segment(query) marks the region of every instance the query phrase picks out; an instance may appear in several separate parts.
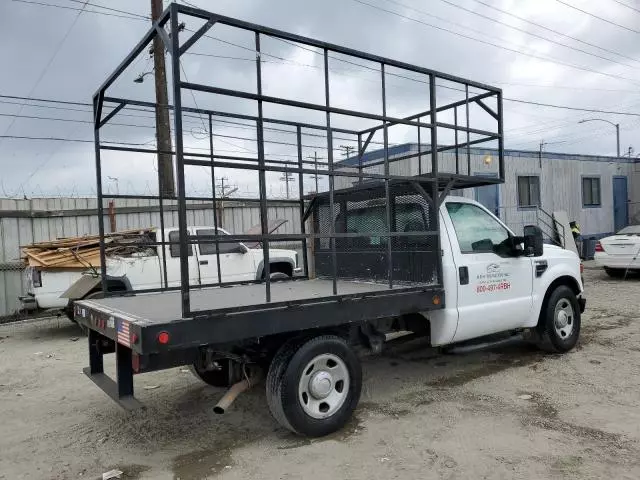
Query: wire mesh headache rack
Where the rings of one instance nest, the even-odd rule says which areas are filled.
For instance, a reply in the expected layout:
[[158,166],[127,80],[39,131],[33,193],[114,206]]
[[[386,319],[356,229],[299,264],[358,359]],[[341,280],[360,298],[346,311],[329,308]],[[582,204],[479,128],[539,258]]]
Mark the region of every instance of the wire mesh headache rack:
[[[278,302],[277,290],[285,284],[271,280],[272,259],[280,254],[273,248],[284,242],[298,242],[303,269],[298,279],[323,278],[331,281],[330,298],[342,298],[341,281],[377,284],[371,296],[442,285],[438,210],[450,190],[494,184],[504,181],[502,93],[498,88],[401,62],[173,3],[167,8],[132,51],[96,92],[93,99],[98,209],[103,210],[103,199],[147,199],[157,201],[160,207],[158,247],[179,246],[180,286],[172,285],[167,273],[168,255],[162,253],[163,276],[160,288],[138,290],[138,294],[179,289],[183,319],[207,312],[192,310],[190,290],[248,282],[247,278],[235,282],[221,267],[221,246],[242,242],[260,242],[262,253],[262,276],[252,281],[265,283],[264,304]],[[253,88],[226,88],[210,83],[189,82],[180,59],[188,55],[208,55],[191,51],[216,28],[252,36],[252,47],[241,47],[254,53]],[[242,200],[258,208],[262,232],[242,235],[194,235],[186,221],[189,202],[213,202],[214,233],[220,225],[220,202],[214,185],[223,172],[244,172],[258,179],[258,197]],[[275,96],[266,93],[262,73],[271,56],[260,48],[265,41],[274,39],[316,54],[320,61],[311,66],[323,77],[319,87],[323,101],[308,101],[293,98],[284,91]],[[102,187],[105,166],[104,151],[128,153],[152,157],[171,154],[175,160],[176,196],[163,193],[163,168],[158,168],[158,195],[115,195],[105,193]],[[169,80],[172,102],[168,105],[110,95],[106,93],[153,42],[161,41],[170,58]],[[101,129],[127,109],[169,111],[173,118],[173,149],[169,150],[101,141]],[[288,188],[292,177],[296,181],[300,220],[293,233],[269,233],[269,174],[282,174]],[[376,97],[367,108],[347,108],[332,82],[334,60],[361,67],[374,76]],[[215,147],[214,123],[219,121],[254,129],[257,152],[222,154]],[[418,84],[426,105],[418,109],[409,101],[409,113],[391,115],[390,80],[405,79]],[[194,246],[215,245],[217,274],[214,282],[194,281],[190,275]],[[188,195],[185,171],[191,166],[206,167],[211,186],[211,195]],[[191,116],[200,120],[209,144],[207,149],[191,147],[187,119]],[[324,162],[305,157],[303,138],[310,136],[326,141]],[[175,242],[165,236],[163,207],[177,207],[179,238]],[[473,158],[471,145],[489,146],[497,157],[493,174],[480,170],[491,163]],[[417,141],[407,148],[396,148],[388,139],[397,129],[399,138],[411,131]],[[266,151],[270,142],[293,146],[291,154],[283,161]],[[335,158],[336,139],[352,139],[345,161]],[[288,132],[295,139],[289,143],[273,141],[266,137],[270,131]],[[220,109],[199,108],[194,92],[203,98],[209,95]],[[103,241],[101,247],[103,288],[107,293],[107,268]],[[315,187],[305,188],[304,176],[315,176]],[[101,238],[105,231],[103,212],[98,212]],[[184,90],[189,90],[194,106],[186,106]],[[248,108],[232,109],[229,99]],[[187,23],[200,25],[195,31],[183,28]],[[451,102],[443,92],[454,93],[456,99]],[[319,301],[318,295],[300,301]],[[372,144],[380,147],[372,153]]]

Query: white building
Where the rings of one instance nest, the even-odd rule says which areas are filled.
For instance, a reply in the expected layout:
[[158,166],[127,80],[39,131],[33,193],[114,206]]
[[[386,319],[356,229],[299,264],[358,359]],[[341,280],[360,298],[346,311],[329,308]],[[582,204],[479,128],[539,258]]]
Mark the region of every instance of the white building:
[[[505,150],[505,183],[452,192],[458,195],[474,198],[496,213],[514,230],[519,231],[523,225],[537,222],[538,208],[550,213],[561,210],[566,211],[570,220],[577,220],[585,237],[601,237],[616,231],[630,223],[640,223],[640,159],[544,152],[513,150]],[[454,151],[439,153],[439,171],[453,173],[464,174],[498,176],[498,162],[496,149],[472,148],[468,150],[461,147],[458,151],[458,160]],[[427,154],[406,159],[402,157],[418,154],[418,143],[408,143],[389,147],[390,174],[414,175],[431,172],[431,156]],[[357,172],[360,167],[363,173],[382,173],[384,168],[384,150],[367,151],[360,160],[355,156],[339,162],[340,167]],[[335,188],[345,188],[354,181],[353,177],[338,177],[335,184]],[[429,151],[429,145],[421,145],[421,151]]]

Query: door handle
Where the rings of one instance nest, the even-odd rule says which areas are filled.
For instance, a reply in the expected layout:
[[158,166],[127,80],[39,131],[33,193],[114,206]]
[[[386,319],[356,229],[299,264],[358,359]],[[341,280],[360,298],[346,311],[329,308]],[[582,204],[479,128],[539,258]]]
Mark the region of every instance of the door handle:
[[209,261],[208,263],[208,260],[200,260],[199,263],[201,265],[208,265]]
[[468,267],[464,266],[460,267],[459,268],[459,273],[460,285],[465,285],[469,284],[469,274]]

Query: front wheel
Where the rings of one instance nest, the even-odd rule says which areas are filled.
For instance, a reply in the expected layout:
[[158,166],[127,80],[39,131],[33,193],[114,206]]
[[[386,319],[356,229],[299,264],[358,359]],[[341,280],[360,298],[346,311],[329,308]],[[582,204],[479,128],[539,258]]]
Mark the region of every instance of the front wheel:
[[538,344],[542,349],[555,353],[565,353],[574,348],[579,338],[581,326],[581,314],[577,298],[573,290],[564,284],[556,288],[551,294],[543,307],[537,328]]
[[311,437],[321,437],[340,429],[348,422],[359,401],[362,383],[362,375],[360,361],[354,352],[342,338],[326,334],[306,341],[292,341],[285,344],[278,352],[271,363],[266,381],[267,401],[272,415],[282,426],[298,434]]

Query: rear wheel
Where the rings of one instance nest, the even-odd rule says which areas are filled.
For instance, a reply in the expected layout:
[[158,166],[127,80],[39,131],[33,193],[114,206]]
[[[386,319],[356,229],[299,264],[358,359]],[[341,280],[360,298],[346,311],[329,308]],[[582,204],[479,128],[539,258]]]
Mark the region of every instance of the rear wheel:
[[614,278],[620,278],[624,277],[625,273],[625,269],[614,268],[610,268],[606,267],[604,269],[608,276]]
[[271,363],[266,384],[268,405],[273,416],[282,426],[298,434],[311,437],[320,437],[331,433],[341,428],[347,423],[356,407],[360,397],[362,380],[361,366],[357,356],[344,340],[336,336],[326,335],[307,340],[287,342],[278,352]]
[[581,323],[581,317],[579,305],[574,291],[566,285],[559,285],[550,295],[542,309],[536,333],[539,347],[547,351],[555,353],[564,353],[573,349],[579,338]]

